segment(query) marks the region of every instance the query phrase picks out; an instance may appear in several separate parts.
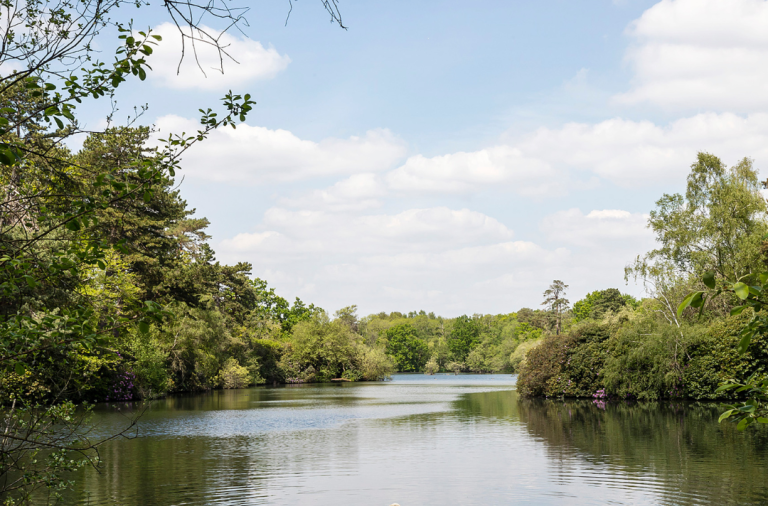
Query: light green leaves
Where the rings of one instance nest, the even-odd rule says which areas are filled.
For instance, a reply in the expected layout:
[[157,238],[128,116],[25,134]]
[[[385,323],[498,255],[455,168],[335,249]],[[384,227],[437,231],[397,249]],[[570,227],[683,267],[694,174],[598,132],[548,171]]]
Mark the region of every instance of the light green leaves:
[[706,300],[704,296],[706,294],[702,291],[698,291],[690,294],[682,301],[678,307],[677,312],[677,316],[680,317],[685,309],[690,306],[696,308],[703,308],[703,305]]
[[748,297],[750,292],[749,290],[749,286],[742,282],[738,282],[733,285],[733,291],[740,299],[744,300]]

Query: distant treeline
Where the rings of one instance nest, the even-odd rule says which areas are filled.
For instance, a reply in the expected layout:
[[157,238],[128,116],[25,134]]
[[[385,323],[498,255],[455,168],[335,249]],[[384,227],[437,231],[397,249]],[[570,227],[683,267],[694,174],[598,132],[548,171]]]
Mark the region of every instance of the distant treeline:
[[[702,154],[693,168],[686,195],[664,195],[649,220],[661,246],[627,268],[627,276],[644,282],[650,296],[640,301],[613,288],[595,291],[571,306],[565,297],[568,286],[558,279],[545,291],[541,309],[524,308],[507,314],[442,317],[424,311],[381,313],[359,318],[354,305],[331,314],[298,299],[290,304],[263,280],[251,277],[251,264],[221,265],[207,242],[207,219],[195,218],[169,175],[161,178],[150,193],[137,193],[93,214],[82,226],[58,229],[27,252],[40,272],[62,263],[62,251],[74,251],[97,240],[105,253],[93,262],[24,284],[7,277],[3,286],[15,285],[0,298],[0,310],[8,322],[24,313],[31,323],[48,313],[53,326],[66,315],[78,315],[78,344],[17,354],[15,367],[0,370],[0,400],[57,398],[78,401],[110,401],[161,396],[170,393],[266,384],[386,379],[394,372],[518,373],[521,393],[536,396],[613,396],[643,399],[670,397],[713,398],[719,380],[764,371],[768,351],[764,339],[755,339],[748,355],[736,355],[733,344],[747,314],[728,316],[735,302],[724,295],[703,309],[701,317],[690,307],[678,318],[675,308],[706,270],[714,270],[719,280],[732,279],[763,268],[766,232],[765,203],[749,159],[729,170],[714,156]],[[115,182],[129,187],[136,176],[136,161],[155,156],[144,147],[150,131],[145,128],[115,128],[89,137],[78,154],[53,146],[59,159],[71,159],[73,168],[59,184],[87,193],[105,167],[125,167],[111,172]],[[22,174],[3,174],[7,194],[51,184],[49,172],[33,164]],[[1,229],[0,250],[11,251],[15,240],[46,215],[19,208],[13,225]],[[66,191],[58,202],[55,196],[47,198],[47,209],[68,206]],[[82,328],[99,335],[88,344]]]

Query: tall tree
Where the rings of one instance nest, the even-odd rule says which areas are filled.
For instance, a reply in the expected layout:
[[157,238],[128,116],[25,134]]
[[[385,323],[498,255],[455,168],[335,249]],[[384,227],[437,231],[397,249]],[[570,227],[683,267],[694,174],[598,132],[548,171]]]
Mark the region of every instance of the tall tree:
[[561,334],[562,324],[562,316],[569,308],[570,303],[565,297],[565,290],[570,286],[559,280],[554,280],[548,289],[543,294],[545,299],[542,303],[542,305],[547,307],[553,315],[555,320],[555,330],[557,335]]
[[700,277],[706,272],[714,272],[719,279],[737,279],[743,275],[762,270],[760,245],[768,229],[766,202],[760,192],[761,187],[751,159],[745,158],[735,165],[729,168],[717,157],[708,153],[698,153],[696,162],[692,164],[685,195],[678,194],[664,195],[656,204],[656,209],[651,212],[649,226],[655,233],[660,247],[648,253],[642,261],[646,264],[669,261],[679,272]]

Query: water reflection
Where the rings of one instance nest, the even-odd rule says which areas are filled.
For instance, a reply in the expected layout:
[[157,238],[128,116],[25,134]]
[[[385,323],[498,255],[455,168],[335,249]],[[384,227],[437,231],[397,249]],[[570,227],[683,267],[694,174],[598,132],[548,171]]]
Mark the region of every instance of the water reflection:
[[[768,432],[761,430],[739,433],[732,424],[717,424],[718,408],[711,404],[670,402],[636,404],[608,403],[603,410],[588,401],[519,400],[518,405],[520,418],[530,435],[544,442],[561,483],[581,482],[616,488],[631,488],[650,491],[659,495],[659,504],[768,504],[768,474],[766,464],[766,451],[768,447]],[[559,465],[577,456],[587,464],[586,468]]]
[[[716,423],[717,407],[679,404],[607,405],[605,411],[588,402],[519,401],[509,377],[421,377],[411,375],[386,384],[316,385],[286,388],[261,388],[173,398],[153,403],[142,420],[143,438],[112,443],[104,452],[105,467],[100,474],[84,472],[69,503],[85,504],[158,505],[260,504],[291,505],[354,505],[505,504],[556,505],[565,504],[690,505],[767,504],[766,431],[742,434]],[[106,431],[120,424],[123,416],[105,410],[99,413],[100,428]]]

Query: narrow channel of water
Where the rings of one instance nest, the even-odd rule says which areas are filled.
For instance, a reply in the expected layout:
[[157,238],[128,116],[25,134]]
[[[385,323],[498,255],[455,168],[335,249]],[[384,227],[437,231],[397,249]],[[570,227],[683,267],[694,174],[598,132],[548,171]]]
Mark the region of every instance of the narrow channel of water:
[[[768,505],[768,430],[739,433],[730,425],[717,423],[718,406],[668,402],[637,405],[518,399],[511,376],[396,375],[391,382],[256,388],[166,399],[152,402],[140,422],[141,438],[112,442],[102,450],[104,466],[100,474],[88,469],[78,476],[76,490],[66,501],[73,504],[143,506],[196,505],[388,505],[396,501],[403,506],[452,505],[576,505]],[[104,406],[97,414],[98,431],[110,432],[125,421],[124,415]]]

